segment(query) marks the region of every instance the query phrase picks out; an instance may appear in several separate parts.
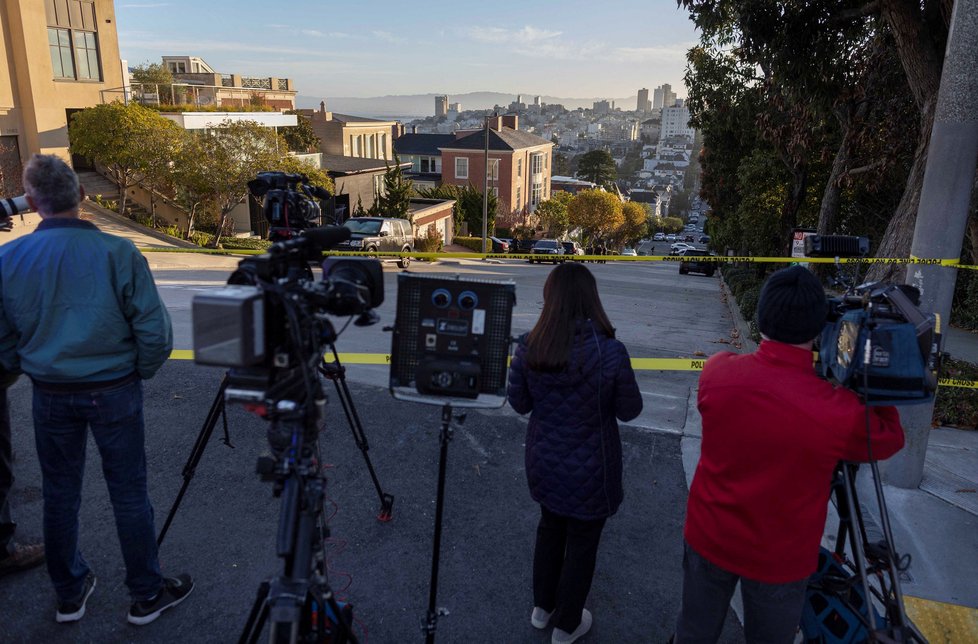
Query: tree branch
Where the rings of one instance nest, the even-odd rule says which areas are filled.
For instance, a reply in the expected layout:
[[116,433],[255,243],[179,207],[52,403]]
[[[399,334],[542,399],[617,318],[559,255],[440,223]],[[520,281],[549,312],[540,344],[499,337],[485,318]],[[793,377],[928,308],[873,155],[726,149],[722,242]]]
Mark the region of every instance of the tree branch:
[[878,161],[859,167],[848,170],[845,174],[848,176],[858,175],[872,171],[886,164],[884,160],[878,160]]
[[859,7],[843,10],[830,17],[830,22],[835,24],[852,21],[854,19],[873,15],[879,13],[880,9],[880,4],[878,0],[873,0]]

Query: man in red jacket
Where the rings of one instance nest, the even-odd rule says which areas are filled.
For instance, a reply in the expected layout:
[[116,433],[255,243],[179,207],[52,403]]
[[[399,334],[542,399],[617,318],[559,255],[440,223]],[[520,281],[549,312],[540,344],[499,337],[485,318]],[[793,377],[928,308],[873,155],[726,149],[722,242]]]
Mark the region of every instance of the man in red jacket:
[[[868,461],[867,410],[855,393],[818,378],[813,366],[812,343],[825,324],[827,309],[826,296],[818,279],[807,269],[796,266],[772,273],[760,293],[756,318],[763,340],[757,352],[741,355],[725,352],[709,358],[699,380],[698,407],[702,416],[702,447],[687,504],[682,604],[675,637],[675,644],[717,642],[736,583],[741,581],[746,641],[771,643],[792,642],[800,620],[808,577],[816,570],[820,541],[825,525],[832,475],[839,460]],[[895,407],[870,407],[868,417],[872,459],[887,459],[902,448],[905,436]]]

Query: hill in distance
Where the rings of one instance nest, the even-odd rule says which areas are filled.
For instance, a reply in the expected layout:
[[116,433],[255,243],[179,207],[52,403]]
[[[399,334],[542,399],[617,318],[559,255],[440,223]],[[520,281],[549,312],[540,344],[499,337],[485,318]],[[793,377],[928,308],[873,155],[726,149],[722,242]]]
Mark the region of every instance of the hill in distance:
[[[349,97],[325,97],[327,109],[339,113],[370,117],[393,118],[421,118],[434,115],[434,100],[436,93],[412,95],[392,95],[365,98]],[[480,110],[491,109],[496,105],[507,106],[517,98],[516,93],[486,92],[472,92],[463,94],[448,95],[450,103],[459,102],[463,110]],[[545,104],[559,104],[570,110],[580,108],[591,108],[594,102],[603,98],[565,98],[541,95],[541,101]],[[318,109],[322,97],[297,95],[296,100],[297,107]],[[635,109],[636,96],[627,98],[607,99],[615,101],[615,105],[625,110]],[[525,93],[521,95],[523,103],[532,104],[535,95]]]

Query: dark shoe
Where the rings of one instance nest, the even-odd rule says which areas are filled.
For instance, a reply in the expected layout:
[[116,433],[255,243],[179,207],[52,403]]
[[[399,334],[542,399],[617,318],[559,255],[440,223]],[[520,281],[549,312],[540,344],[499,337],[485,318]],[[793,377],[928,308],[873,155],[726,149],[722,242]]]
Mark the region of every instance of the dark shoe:
[[56,621],[59,623],[66,623],[78,621],[83,617],[85,613],[87,600],[94,590],[96,585],[96,578],[93,572],[89,572],[84,581],[81,593],[76,600],[68,601],[59,601],[56,614]]
[[45,555],[43,544],[19,544],[13,544],[13,551],[6,557],[0,560],[0,577],[29,569],[38,565],[44,561]]
[[158,618],[162,612],[179,604],[194,590],[194,584],[190,576],[185,573],[174,578],[165,578],[163,589],[153,598],[149,600],[134,602],[131,607],[128,616],[128,622],[135,625],[146,625]]

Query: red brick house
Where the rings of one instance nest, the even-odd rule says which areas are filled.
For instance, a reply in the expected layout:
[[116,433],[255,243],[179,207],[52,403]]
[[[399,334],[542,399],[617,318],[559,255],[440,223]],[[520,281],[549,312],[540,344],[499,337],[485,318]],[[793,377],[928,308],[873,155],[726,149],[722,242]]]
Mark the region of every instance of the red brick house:
[[[530,225],[534,222],[530,216],[540,202],[549,198],[553,143],[533,134],[518,130],[518,115],[489,117],[489,165],[488,186],[498,198],[496,227],[512,227],[518,225]],[[486,176],[486,129],[458,131],[454,141],[440,147],[442,184],[461,186],[470,185],[482,192]]]

